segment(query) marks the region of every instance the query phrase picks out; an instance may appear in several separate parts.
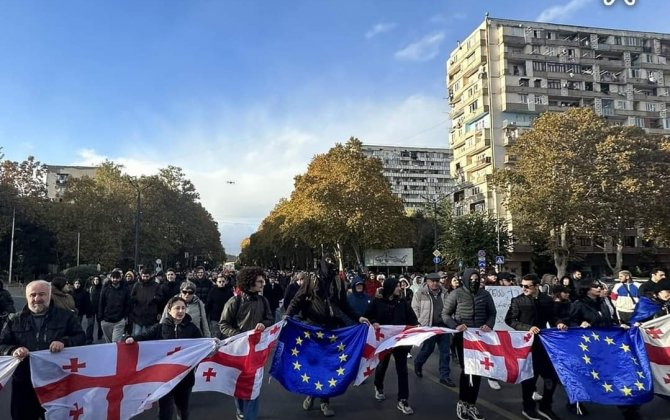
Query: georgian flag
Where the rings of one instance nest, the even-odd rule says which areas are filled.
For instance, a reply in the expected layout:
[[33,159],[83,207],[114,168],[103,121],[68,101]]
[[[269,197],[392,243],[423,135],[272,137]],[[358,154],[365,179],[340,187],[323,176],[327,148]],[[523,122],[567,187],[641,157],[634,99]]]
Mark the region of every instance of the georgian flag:
[[421,326],[423,327],[415,327],[407,328],[403,331],[387,339],[379,345],[375,352],[377,354],[395,347],[404,346],[419,346],[426,340],[436,335],[457,333],[457,330],[441,327]]
[[16,368],[19,364],[21,360],[12,356],[0,356],[0,389],[1,391],[12,376]]
[[495,379],[509,383],[519,383],[534,376],[531,353],[534,335],[525,331],[499,331],[483,332],[478,329],[469,329],[463,332],[464,359],[465,373]]
[[253,400],[259,396],[264,370],[264,366],[279,336],[282,326],[286,321],[282,321],[267,328],[263,332],[247,331],[224,340],[216,353],[212,356],[202,361],[198,367],[195,374],[196,379],[193,391],[211,391],[220,392],[244,400]]
[[380,344],[390,337],[395,336],[403,332],[408,327],[404,326],[382,325],[378,328],[375,328],[369,325],[366,341],[360,362],[357,376],[353,384],[357,386],[361,384],[373,373],[375,368],[380,362],[380,358],[376,351]]
[[51,420],[71,419],[82,420],[105,418],[109,420],[128,419],[151,407],[153,403],[166,394],[186,376],[191,369],[217,347],[215,339],[196,339],[164,340],[137,342],[132,344],[116,343],[67,348],[58,353],[46,351],[30,352],[30,362],[32,381],[39,401],[46,410],[46,419]]
[[666,315],[649,321],[642,324],[640,328],[650,363],[654,385],[655,394],[670,395],[670,315]]

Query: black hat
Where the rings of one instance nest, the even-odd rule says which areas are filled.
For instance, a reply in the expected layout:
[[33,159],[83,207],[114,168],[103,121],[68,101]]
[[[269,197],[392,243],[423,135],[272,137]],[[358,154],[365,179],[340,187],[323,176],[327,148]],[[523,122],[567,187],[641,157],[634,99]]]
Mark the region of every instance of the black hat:
[[428,273],[425,277],[426,280],[438,280],[442,277],[441,276],[439,273],[435,272],[433,273]]
[[670,280],[669,278],[666,278],[662,279],[652,287],[653,287],[654,292],[658,292],[663,290],[670,291]]

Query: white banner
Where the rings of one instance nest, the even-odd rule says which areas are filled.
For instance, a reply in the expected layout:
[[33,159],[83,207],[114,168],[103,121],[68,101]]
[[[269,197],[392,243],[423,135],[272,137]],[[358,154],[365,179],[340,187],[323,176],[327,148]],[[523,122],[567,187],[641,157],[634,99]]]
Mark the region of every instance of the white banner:
[[510,306],[511,299],[521,294],[522,292],[522,288],[517,286],[486,286],[485,289],[492,295],[497,312],[495,325],[493,329],[497,330],[509,331],[513,329],[506,324],[505,323],[505,317]]
[[365,266],[370,267],[374,267],[401,266],[405,267],[409,266],[413,266],[413,248],[397,248],[395,249],[387,249],[383,250],[371,249],[365,250],[364,256]]

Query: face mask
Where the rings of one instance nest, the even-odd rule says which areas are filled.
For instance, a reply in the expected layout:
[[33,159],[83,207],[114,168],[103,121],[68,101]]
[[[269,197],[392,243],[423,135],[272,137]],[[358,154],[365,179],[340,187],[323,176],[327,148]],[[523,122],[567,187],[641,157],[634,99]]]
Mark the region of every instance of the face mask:
[[469,289],[472,294],[476,294],[480,287],[480,280],[471,280],[469,284]]

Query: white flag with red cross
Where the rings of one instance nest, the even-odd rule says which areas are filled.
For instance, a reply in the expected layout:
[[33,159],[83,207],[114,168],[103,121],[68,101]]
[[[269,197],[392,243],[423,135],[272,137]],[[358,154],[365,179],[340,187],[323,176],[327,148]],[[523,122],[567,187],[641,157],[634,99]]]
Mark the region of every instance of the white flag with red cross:
[[0,356],[0,389],[1,391],[12,376],[16,368],[20,362],[20,360],[12,356]]
[[463,334],[464,361],[465,373],[495,379],[509,383],[518,383],[533,377],[532,354],[532,347],[534,335],[526,331],[499,331],[483,332],[478,329],[467,329]]
[[380,355],[376,353],[376,351],[380,344],[389,338],[398,335],[408,328],[407,326],[383,325],[378,328],[369,327],[365,345],[361,359],[357,376],[354,382],[354,385],[359,385],[365,381],[374,371],[376,367],[380,362]]
[[666,315],[649,321],[642,324],[640,328],[650,363],[654,384],[654,394],[670,395],[670,315]]
[[60,420],[64,419],[81,420],[95,419],[122,420],[128,419],[151,407],[153,403],[170,391],[204,358],[216,348],[216,341],[212,339],[183,339],[136,342],[132,344],[116,343],[66,348],[59,352],[39,351],[30,353],[31,378],[38,398],[45,409],[47,420]]
[[399,333],[387,339],[379,345],[375,352],[377,354],[395,347],[404,346],[419,346],[426,340],[436,335],[449,334],[457,333],[457,330],[441,327],[420,326],[422,327],[406,327],[406,329]]
[[275,345],[284,322],[283,321],[265,329],[263,332],[247,331],[224,340],[216,353],[212,356],[202,361],[195,372],[196,380],[193,391],[211,391],[220,392],[244,400],[253,400],[259,396],[263,378],[264,366],[272,350]]

